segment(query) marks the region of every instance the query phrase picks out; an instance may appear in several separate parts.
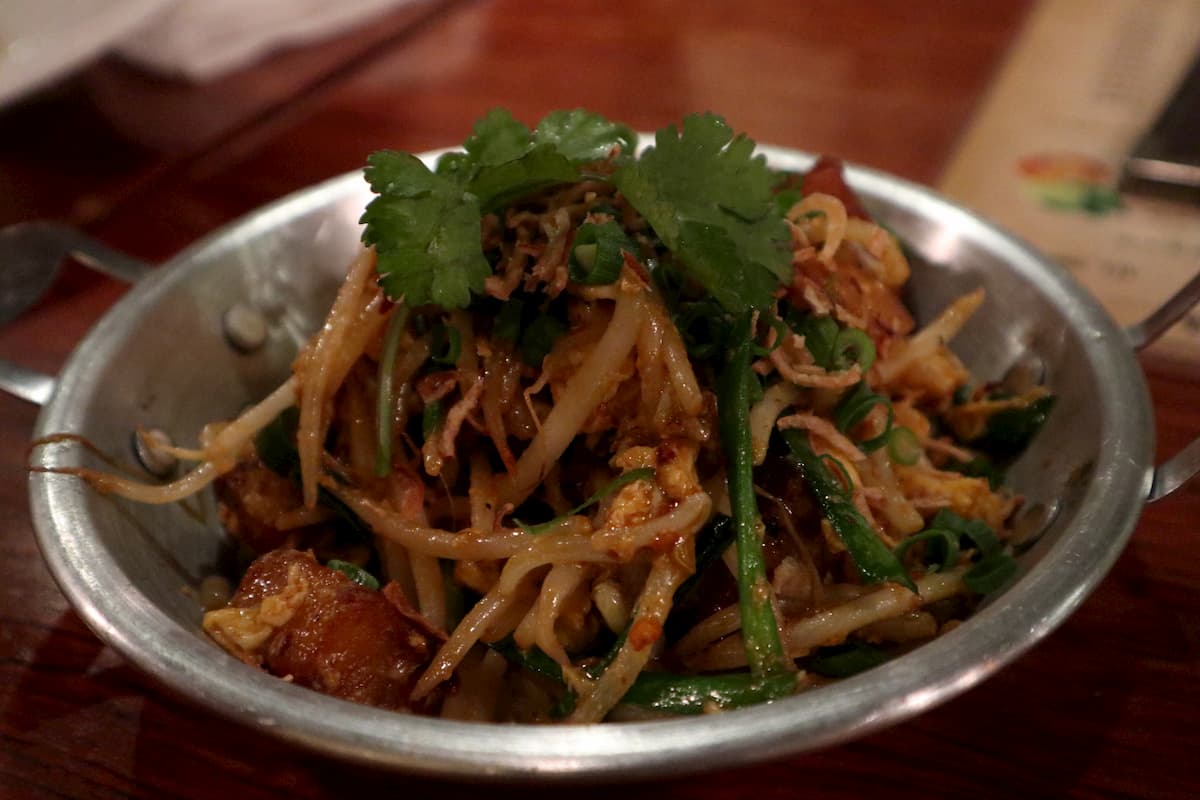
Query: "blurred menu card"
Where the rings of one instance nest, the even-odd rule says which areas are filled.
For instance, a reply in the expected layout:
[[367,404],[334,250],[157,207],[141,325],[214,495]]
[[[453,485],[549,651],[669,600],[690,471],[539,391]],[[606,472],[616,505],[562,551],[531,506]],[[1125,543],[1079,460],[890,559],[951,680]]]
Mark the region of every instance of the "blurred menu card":
[[[1200,270],[1200,205],[1117,191],[1123,159],[1158,115],[1200,52],[1200,0],[1043,0],[1032,13],[981,110],[944,175],[941,191],[1026,239],[1071,270],[1121,324],[1139,321]],[[1200,364],[1200,311],[1194,310],[1154,346],[1154,352]],[[1200,113],[1196,114],[1196,135],[1200,138]]]

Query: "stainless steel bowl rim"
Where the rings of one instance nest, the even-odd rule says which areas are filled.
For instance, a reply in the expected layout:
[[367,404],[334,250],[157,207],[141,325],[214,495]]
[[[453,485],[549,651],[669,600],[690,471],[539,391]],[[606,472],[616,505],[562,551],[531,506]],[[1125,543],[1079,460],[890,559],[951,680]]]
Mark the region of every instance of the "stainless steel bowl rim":
[[[865,192],[885,195],[1001,252],[1011,268],[1045,292],[1070,298],[1070,323],[1084,335],[1087,355],[1102,371],[1100,404],[1105,430],[1118,432],[1101,450],[1080,504],[1079,522],[1010,589],[979,610],[965,625],[870,672],[770,704],[697,718],[584,726],[536,726],[463,723],[388,712],[344,702],[295,686],[238,663],[202,637],[169,618],[121,573],[109,554],[89,534],[87,517],[60,490],[73,478],[35,473],[30,476],[31,507],[38,543],[55,580],[84,621],[102,640],[171,690],[230,719],[330,755],[401,770],[466,780],[597,779],[626,780],[723,767],[831,745],[901,721],[963,692],[1027,650],[1077,608],[1107,572],[1133,530],[1151,485],[1154,433],[1152,409],[1143,376],[1120,328],[1066,272],[1025,243],[925,188],[877,171],[849,166],[849,181]],[[269,228],[360,188],[362,174],[355,171],[291,195],[220,229],[177,255],[126,294],[85,337],[63,368],[56,391],[37,421],[35,437],[70,429],[73,388],[109,356],[107,343],[205,260],[200,256],[237,230]],[[759,148],[776,167],[798,169],[812,162],[811,155],[765,145]]]

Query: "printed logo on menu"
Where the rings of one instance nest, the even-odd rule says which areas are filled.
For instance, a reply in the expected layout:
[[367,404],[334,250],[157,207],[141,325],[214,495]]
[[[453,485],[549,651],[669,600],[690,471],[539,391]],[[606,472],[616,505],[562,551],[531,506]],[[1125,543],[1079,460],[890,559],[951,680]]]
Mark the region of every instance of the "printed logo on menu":
[[1121,208],[1121,201],[1113,172],[1104,162],[1079,153],[1036,153],[1022,158],[1016,164],[1022,184],[1033,200],[1043,207],[1055,211],[1074,212],[1097,216],[1108,214]]

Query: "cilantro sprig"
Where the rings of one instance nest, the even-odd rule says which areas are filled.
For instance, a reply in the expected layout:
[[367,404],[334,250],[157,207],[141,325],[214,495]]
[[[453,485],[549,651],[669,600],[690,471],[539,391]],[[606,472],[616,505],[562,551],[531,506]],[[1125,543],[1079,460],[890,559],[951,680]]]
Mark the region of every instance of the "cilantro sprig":
[[[490,270],[480,242],[480,218],[532,193],[589,177],[610,180],[645,218],[670,256],[670,267],[714,298],[725,312],[736,314],[767,305],[776,286],[790,277],[789,234],[772,196],[775,178],[749,138],[737,134],[716,114],[686,116],[680,130],[673,125],[657,132],[655,145],[635,160],[637,138],[630,128],[583,109],[551,112],[532,130],[500,108],[477,121],[461,152],[445,155],[432,172],[414,156],[384,150],[370,156],[365,176],[377,195],[362,217],[364,242],[376,248],[381,282],[389,297],[413,305],[434,304],[447,309],[468,307],[472,295],[481,293]],[[616,168],[609,177],[586,174],[587,166],[614,157]]]
[[447,308],[464,308],[469,304],[471,293],[480,293],[491,268],[482,252],[480,241],[480,208],[477,200],[452,179],[432,172],[415,156],[390,150],[371,154],[365,173],[366,180],[379,196],[369,203],[359,222],[364,223],[363,242],[376,248],[378,273],[385,292],[393,300],[404,300],[411,308],[431,303]]
[[686,116],[681,131],[673,126],[657,131],[654,148],[648,148],[638,161],[626,164],[612,176],[615,184],[647,221],[678,261],[682,271],[718,300],[725,310],[734,314],[768,305],[776,285],[791,278],[790,233],[773,199],[774,177],[763,156],[754,156],[755,142],[744,135],[736,135],[725,121],[712,113]]
[[637,138],[629,128],[583,110],[552,112],[532,131],[506,111],[498,108],[478,121],[462,152],[447,154],[433,172],[413,155],[384,150],[370,155],[364,177],[378,196],[369,203],[360,221],[364,225],[363,242],[376,248],[378,273],[385,292],[392,300],[403,300],[410,306],[433,304],[448,309],[468,307],[472,295],[481,293],[491,269],[482,251],[480,221],[483,214],[500,209],[523,196],[551,186],[580,180],[584,165],[604,158],[614,151],[633,153]]

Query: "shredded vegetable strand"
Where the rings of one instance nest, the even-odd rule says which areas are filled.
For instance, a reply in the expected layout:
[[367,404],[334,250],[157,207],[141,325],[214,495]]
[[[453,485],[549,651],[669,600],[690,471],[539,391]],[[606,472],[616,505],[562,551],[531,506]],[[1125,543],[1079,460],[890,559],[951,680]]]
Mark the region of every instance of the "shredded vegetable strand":
[[322,330],[313,342],[297,360],[296,371],[300,384],[300,420],[297,432],[297,447],[301,469],[303,494],[306,507],[315,507],[317,500],[317,485],[324,439],[329,423],[327,405],[337,385],[334,372],[337,359],[345,359],[344,341],[360,313],[364,288],[374,271],[375,255],[373,250],[365,250],[351,266],[347,279],[340,289]]
[[560,456],[577,433],[586,418],[610,391],[620,363],[625,360],[635,343],[645,312],[642,288],[632,285],[618,295],[612,318],[603,336],[567,385],[540,429],[523,454],[501,493],[502,501],[516,505],[525,500],[546,474],[550,464]]
[[625,642],[602,675],[582,698],[569,718],[571,722],[580,723],[599,722],[620,700],[633,684],[652,655],[652,645],[658,640],[671,605],[672,594],[690,572],[676,560],[675,554],[664,554],[656,558],[639,597],[630,630]]
[[30,471],[69,474],[83,478],[100,491],[117,495],[137,502],[149,504],[165,504],[177,502],[193,495],[205,488],[215,479],[235,466],[234,456],[248,444],[260,430],[268,425],[284,410],[293,406],[296,401],[296,378],[288,379],[265,399],[222,428],[204,452],[207,461],[176,481],[163,485],[151,485],[113,474],[84,468],[32,466]]
[[496,587],[477,603],[458,625],[449,638],[441,647],[428,668],[422,675],[414,687],[411,696],[414,701],[419,701],[438,685],[449,678],[457,666],[475,644],[490,630],[493,623],[512,607],[524,607],[532,598],[532,592],[528,590],[509,594]]

